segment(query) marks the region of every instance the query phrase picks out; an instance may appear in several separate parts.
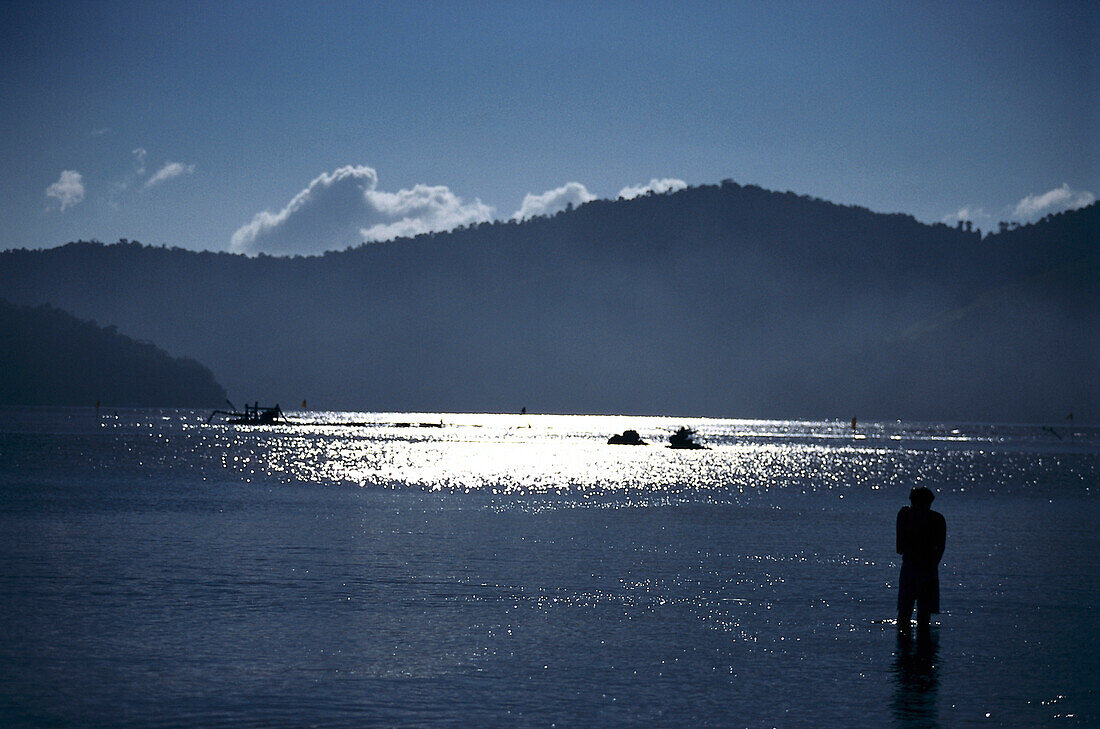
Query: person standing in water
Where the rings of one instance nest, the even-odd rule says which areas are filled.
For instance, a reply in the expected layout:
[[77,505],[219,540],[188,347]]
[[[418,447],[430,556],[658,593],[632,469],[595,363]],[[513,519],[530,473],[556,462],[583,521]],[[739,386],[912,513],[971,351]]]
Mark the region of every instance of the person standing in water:
[[932,613],[939,613],[938,565],[945,549],[946,527],[944,516],[930,509],[934,498],[933,492],[924,486],[911,489],[909,497],[912,506],[902,507],[897,516],[896,549],[902,556],[898,600],[898,629],[905,632],[910,629],[914,603],[916,604],[918,628],[928,629]]

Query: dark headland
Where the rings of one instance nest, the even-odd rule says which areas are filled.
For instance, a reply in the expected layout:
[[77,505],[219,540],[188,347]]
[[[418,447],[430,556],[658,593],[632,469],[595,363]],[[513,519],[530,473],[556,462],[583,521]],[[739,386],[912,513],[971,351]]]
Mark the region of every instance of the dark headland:
[[174,357],[149,342],[136,341],[119,333],[114,326],[101,327],[94,322],[82,320],[51,306],[16,306],[0,298],[0,405],[94,406],[97,402],[105,406],[193,407],[216,405],[224,401],[226,394],[209,370],[194,360]]

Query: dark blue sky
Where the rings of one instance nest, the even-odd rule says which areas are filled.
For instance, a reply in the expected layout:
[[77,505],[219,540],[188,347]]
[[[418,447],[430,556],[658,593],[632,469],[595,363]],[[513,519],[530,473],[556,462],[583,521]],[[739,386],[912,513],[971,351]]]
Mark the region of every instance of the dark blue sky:
[[936,221],[967,214],[981,226],[1087,203],[1100,189],[1097,161],[1099,5],[1085,2],[909,3],[449,3],[140,2],[5,3],[0,9],[0,135],[0,248],[54,246],[75,238],[129,239],[195,248],[305,252],[434,227],[551,210],[569,200],[616,196],[625,188],[665,179],[664,187],[732,179]]

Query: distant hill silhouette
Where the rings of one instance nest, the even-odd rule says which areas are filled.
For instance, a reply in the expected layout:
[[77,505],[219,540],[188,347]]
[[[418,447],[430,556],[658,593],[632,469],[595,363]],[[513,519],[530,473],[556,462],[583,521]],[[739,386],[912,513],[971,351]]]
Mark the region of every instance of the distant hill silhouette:
[[218,405],[225,401],[225,391],[214,379],[210,371],[193,360],[173,358],[150,343],[136,341],[117,332],[114,326],[103,328],[49,306],[27,307],[0,300],[0,380],[0,405],[94,405],[98,402],[105,406],[160,406],[165,407]]
[[0,292],[21,303],[51,302],[206,361],[236,396],[286,402],[308,398],[311,406],[381,410],[514,411],[655,413],[778,418],[892,418],[1021,421],[1058,421],[1074,410],[1080,423],[1100,411],[1098,255],[1100,208],[1096,205],[986,237],[941,225],[727,181],[668,194],[589,203],[548,218],[490,223],[308,258],[255,257],[120,244],[74,243],[56,249],[0,252]]

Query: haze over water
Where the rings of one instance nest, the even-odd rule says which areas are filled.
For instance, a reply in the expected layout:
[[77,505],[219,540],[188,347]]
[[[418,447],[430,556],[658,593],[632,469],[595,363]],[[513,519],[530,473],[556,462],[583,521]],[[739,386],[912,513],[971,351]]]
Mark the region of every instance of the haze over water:
[[[1,409],[0,428],[0,721],[4,726],[750,726],[986,727],[1089,726],[1098,720],[1096,611],[1100,597],[1100,540],[1094,527],[1100,471],[1100,430],[1084,427],[901,423],[777,422],[635,417],[340,413],[288,413],[297,424],[262,427],[205,425],[206,412],[132,410],[95,414],[81,409]],[[949,529],[940,575],[942,606],[928,641],[898,641],[893,620],[899,559],[894,553],[894,515],[915,484],[933,488]],[[708,451],[674,451],[662,446],[680,425],[695,427]],[[636,428],[649,447],[607,446],[608,435]]]

